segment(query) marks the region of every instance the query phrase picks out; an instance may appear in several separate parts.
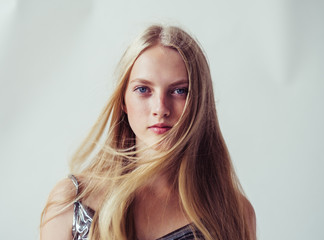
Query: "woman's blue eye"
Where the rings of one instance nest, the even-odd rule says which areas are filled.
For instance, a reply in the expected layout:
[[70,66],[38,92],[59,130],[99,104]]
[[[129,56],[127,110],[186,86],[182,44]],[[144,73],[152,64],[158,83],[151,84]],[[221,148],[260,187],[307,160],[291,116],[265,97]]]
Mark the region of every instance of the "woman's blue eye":
[[188,93],[188,89],[186,88],[178,88],[174,90],[175,93],[180,95],[187,94]]
[[147,87],[139,87],[135,89],[137,91],[141,93],[146,93],[148,91]]

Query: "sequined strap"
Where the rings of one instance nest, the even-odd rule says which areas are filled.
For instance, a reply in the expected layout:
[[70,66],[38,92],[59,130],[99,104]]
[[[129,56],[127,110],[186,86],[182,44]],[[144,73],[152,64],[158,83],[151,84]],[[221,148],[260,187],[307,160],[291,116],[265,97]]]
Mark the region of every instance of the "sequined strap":
[[189,224],[176,230],[162,237],[157,239],[158,240],[204,240],[204,238],[200,231],[192,224]]
[[[74,203],[74,210],[72,226],[72,232],[73,240],[86,240],[88,236],[93,218],[95,211],[90,208],[86,206],[85,206],[78,200],[77,199]],[[72,181],[76,188],[76,192],[78,195],[79,191],[79,184],[75,176],[71,175],[69,175],[69,177]]]
[[71,179],[76,188],[76,195],[78,195],[79,191],[79,185],[77,180],[75,176],[71,174],[67,177],[69,177]]

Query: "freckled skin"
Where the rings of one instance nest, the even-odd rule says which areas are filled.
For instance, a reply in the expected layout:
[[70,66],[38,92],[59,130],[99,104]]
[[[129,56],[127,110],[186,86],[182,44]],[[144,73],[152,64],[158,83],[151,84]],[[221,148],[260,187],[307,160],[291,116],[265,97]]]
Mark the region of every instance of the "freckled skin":
[[125,94],[125,111],[127,114],[129,123],[136,136],[137,144],[141,144],[150,145],[156,141],[178,121],[183,111],[185,105],[189,82],[185,65],[179,53],[175,50],[160,45],[156,45],[144,51],[135,62],[131,71],[127,88]]

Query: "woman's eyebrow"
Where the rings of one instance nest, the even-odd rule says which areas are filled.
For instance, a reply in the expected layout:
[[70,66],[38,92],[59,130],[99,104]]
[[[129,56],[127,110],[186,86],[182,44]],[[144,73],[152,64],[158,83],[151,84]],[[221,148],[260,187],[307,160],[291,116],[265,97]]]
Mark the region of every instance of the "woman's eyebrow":
[[170,83],[170,87],[181,85],[185,84],[189,84],[189,81],[186,79],[181,79],[183,80],[179,80],[175,82],[174,81],[171,85]]
[[152,85],[152,82],[149,81],[141,78],[136,78],[131,80],[130,79],[130,83],[138,83],[148,85]]
[[[130,79],[130,83],[138,83],[146,85],[154,85],[154,83],[148,80],[140,78],[136,78],[131,80]],[[169,86],[172,87],[184,84],[189,84],[189,81],[186,79],[180,79],[182,80],[178,80],[170,84]]]

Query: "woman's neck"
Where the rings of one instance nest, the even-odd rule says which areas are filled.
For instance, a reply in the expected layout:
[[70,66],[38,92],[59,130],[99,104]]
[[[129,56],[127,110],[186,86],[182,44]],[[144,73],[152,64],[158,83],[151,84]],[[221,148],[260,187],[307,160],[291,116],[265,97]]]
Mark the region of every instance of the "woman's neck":
[[181,227],[190,223],[183,212],[177,191],[174,189],[173,184],[170,184],[169,177],[165,174],[160,174],[149,181],[136,194],[133,207],[134,221],[138,239],[156,239]]
[[145,194],[149,194],[159,198],[164,198],[168,196],[169,195],[177,195],[175,189],[174,190],[174,185],[167,174],[159,173],[149,180],[141,188],[139,192],[142,194],[145,192]]

